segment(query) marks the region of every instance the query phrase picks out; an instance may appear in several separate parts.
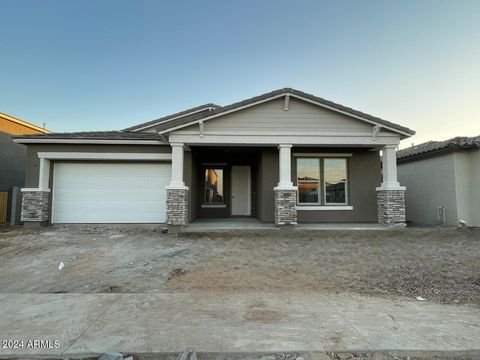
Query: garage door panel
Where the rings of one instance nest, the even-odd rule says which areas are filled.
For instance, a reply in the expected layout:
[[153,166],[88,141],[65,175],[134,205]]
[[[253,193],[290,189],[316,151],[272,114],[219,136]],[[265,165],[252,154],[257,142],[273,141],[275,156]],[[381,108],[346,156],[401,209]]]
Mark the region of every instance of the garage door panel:
[[98,163],[57,163],[54,168],[53,205],[52,222],[60,223],[165,223],[166,211],[166,187],[170,181],[171,164],[147,163],[143,164],[125,163],[106,164]]

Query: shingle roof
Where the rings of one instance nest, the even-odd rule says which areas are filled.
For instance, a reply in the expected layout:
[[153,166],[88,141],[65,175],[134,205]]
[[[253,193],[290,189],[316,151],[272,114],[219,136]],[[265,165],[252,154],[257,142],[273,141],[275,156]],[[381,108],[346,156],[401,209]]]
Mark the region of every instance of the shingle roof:
[[182,117],[192,113],[193,112],[197,112],[203,109],[206,109],[200,113],[208,113],[212,111],[211,109],[216,109],[221,107],[212,103],[202,105],[179,112],[172,114],[150,121],[146,122],[124,129],[126,131],[137,130],[157,123],[161,123],[167,121],[171,119]]
[[290,94],[305,98],[346,113],[366,119],[378,124],[387,126],[393,129],[401,131],[410,135],[414,135],[415,131],[388,121],[359,111],[324,99],[301,91],[290,88],[283,88],[235,103],[222,107],[218,107],[213,111],[191,115],[180,118],[161,124],[155,129],[160,132],[165,132],[173,128],[208,117],[226,112],[232,110],[260,101],[283,94]]
[[397,152],[397,159],[402,159],[411,158],[419,156],[447,151],[454,151],[458,150],[471,149],[476,147],[480,149],[480,136],[473,137],[455,137],[447,140],[441,141],[430,141],[401,150]]
[[126,131],[91,131],[89,132],[71,132],[59,133],[39,134],[16,136],[15,139],[81,139],[104,140],[160,140],[159,136],[155,133],[151,133]]
[[17,139],[65,139],[120,140],[159,140],[161,139],[156,132],[148,133],[138,131],[148,126],[157,124],[155,130],[161,133],[165,133],[174,128],[216,115],[221,115],[229,111],[238,109],[244,106],[275,97],[285,94],[289,94],[312,101],[354,116],[360,117],[375,124],[383,125],[391,129],[399,131],[408,137],[415,134],[415,131],[388,121],[353,109],[295,89],[289,88],[283,88],[222,107],[211,103],[189,109],[154,120],[147,122],[119,131],[72,132],[65,133],[38,134],[27,136],[18,136]]

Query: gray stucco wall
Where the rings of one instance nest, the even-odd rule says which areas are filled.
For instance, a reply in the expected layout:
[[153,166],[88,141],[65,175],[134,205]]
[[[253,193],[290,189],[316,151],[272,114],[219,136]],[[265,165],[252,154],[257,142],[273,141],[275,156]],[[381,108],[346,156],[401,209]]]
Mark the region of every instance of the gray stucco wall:
[[[348,159],[349,199],[349,205],[353,205],[353,210],[340,211],[310,210],[298,210],[298,223],[319,222],[377,222],[377,198],[376,187],[380,185],[380,160],[379,153],[366,150],[339,149],[336,152],[350,152],[354,154]],[[274,188],[278,183],[278,174],[279,168],[278,149],[263,149],[259,167],[259,179],[258,190],[261,195],[261,203],[257,207],[257,217],[262,221],[274,221]],[[332,149],[319,148],[313,149],[293,148],[291,153],[308,151],[315,152],[321,152],[332,151]],[[292,156],[292,180],[296,186],[296,157]]]
[[[298,223],[319,222],[377,222],[377,195],[376,188],[381,184],[380,159],[379,152],[364,150],[338,149],[337,152],[351,152],[352,156],[348,158],[347,162],[348,172],[348,205],[353,206],[353,210],[349,210],[341,211],[337,210],[333,211],[309,211],[301,210],[298,206]],[[296,162],[293,158],[292,171],[292,178],[296,185]]]
[[471,196],[472,212],[472,223],[476,226],[480,226],[480,150],[470,151],[471,162],[472,166],[471,174],[472,178]]
[[258,193],[257,218],[262,221],[267,222],[274,222],[274,187],[278,185],[279,171],[279,164],[278,149],[268,148],[261,151],[261,159],[258,168],[258,180],[257,178]]
[[13,143],[10,135],[0,132],[0,167],[1,171],[0,182],[0,190],[8,190],[14,186],[23,187],[25,180],[25,167],[27,150],[25,145]]
[[116,153],[171,153],[171,146],[139,145],[86,145],[74,144],[70,145],[60,144],[33,144],[28,146],[25,174],[25,187],[32,188],[38,187],[39,162],[38,152],[83,152]]
[[197,210],[198,202],[197,204],[198,190],[198,183],[197,168],[196,164],[193,160],[193,153],[190,151],[184,151],[184,177],[185,185],[189,187],[189,202],[188,206],[189,212],[189,223],[198,217]]
[[406,217],[407,221],[415,224],[426,224],[433,225],[438,223],[437,218],[437,206],[444,206],[446,209],[446,224],[454,226],[457,222],[457,210],[455,188],[455,175],[454,154],[450,153],[434,157],[427,158],[415,161],[398,164],[398,178],[401,185],[406,186],[407,189],[405,197],[406,209]]
[[470,151],[462,151],[454,153],[455,171],[455,185],[457,209],[457,216],[458,220],[464,220],[468,225],[475,226],[480,226],[480,150],[472,150]]

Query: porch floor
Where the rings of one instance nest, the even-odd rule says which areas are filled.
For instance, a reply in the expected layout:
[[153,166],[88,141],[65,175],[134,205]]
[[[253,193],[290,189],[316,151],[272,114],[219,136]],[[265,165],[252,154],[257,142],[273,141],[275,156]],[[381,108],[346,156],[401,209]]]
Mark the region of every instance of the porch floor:
[[[225,230],[248,229],[256,230],[259,229],[280,229],[271,222],[263,222],[255,218],[200,218],[195,220],[183,229],[184,232],[210,230]],[[389,229],[386,226],[374,223],[301,223],[292,228],[302,230],[306,229],[319,230],[380,230]]]

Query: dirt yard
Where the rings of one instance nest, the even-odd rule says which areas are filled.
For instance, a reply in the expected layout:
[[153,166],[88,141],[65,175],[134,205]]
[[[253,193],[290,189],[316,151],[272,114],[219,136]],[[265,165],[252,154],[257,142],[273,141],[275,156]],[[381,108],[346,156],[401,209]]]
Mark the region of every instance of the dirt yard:
[[[332,293],[352,292],[362,294],[415,297],[420,296],[430,301],[445,303],[464,303],[480,305],[480,230],[413,229],[385,231],[247,231],[241,235],[237,233],[186,234],[178,236],[163,234],[158,226],[70,226],[51,227],[38,230],[25,230],[21,228],[4,228],[0,230],[0,291],[4,293],[93,293],[105,292],[144,293],[160,291],[226,291],[230,292],[259,289],[271,291],[327,292]],[[62,261],[65,268],[59,270]]]

